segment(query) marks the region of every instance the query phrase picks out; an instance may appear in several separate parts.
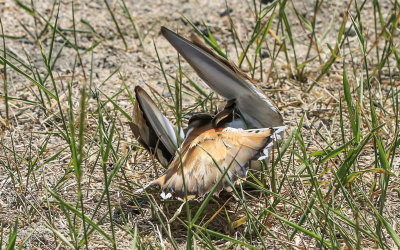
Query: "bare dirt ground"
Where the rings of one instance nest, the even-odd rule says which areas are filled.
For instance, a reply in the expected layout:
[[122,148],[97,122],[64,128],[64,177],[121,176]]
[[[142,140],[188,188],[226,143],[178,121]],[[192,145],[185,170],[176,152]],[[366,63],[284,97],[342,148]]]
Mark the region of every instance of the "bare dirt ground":
[[[117,13],[116,17],[128,46],[127,50],[103,1],[84,1],[74,2],[76,29],[90,32],[77,33],[76,42],[81,53],[92,46],[96,41],[103,40],[92,52],[81,54],[81,62],[76,55],[76,51],[59,36],[55,38],[54,53],[64,46],[53,71],[64,111],[69,112],[67,83],[72,81],[72,98],[74,113],[79,114],[80,88],[93,77],[91,88],[101,90],[97,93],[103,102],[107,100],[103,93],[110,97],[123,89],[123,77],[132,92],[135,85],[150,86],[156,89],[166,100],[170,100],[154,47],[154,43],[167,75],[175,77],[177,73],[177,53],[160,34],[160,26],[166,26],[188,37],[194,29],[184,20],[184,16],[201,27],[202,22],[207,24],[217,41],[236,64],[238,56],[234,48],[224,1],[125,1],[140,31],[145,34],[144,48],[140,47],[137,35],[128,19],[118,14],[120,1],[107,1]],[[57,190],[65,201],[72,203],[77,202],[77,184],[71,169],[71,152],[67,149],[60,152],[68,144],[57,134],[60,123],[49,122],[52,118],[40,108],[22,101],[10,101],[11,124],[8,128],[2,127],[0,155],[0,220],[6,240],[10,228],[18,217],[18,245],[32,233],[24,247],[50,249],[56,248],[60,242],[49,229],[49,224],[68,237],[69,227],[61,208],[55,205],[47,187]],[[327,145],[317,133],[322,133],[328,142],[336,142],[339,138],[339,102],[342,91],[342,65],[341,60],[334,64],[329,73],[320,80],[309,94],[305,92],[320,71],[321,62],[326,61],[330,54],[326,44],[335,45],[343,11],[348,7],[346,1],[324,1],[316,25],[321,40],[320,57],[312,49],[310,58],[316,58],[306,66],[306,79],[303,83],[292,78],[283,53],[273,61],[266,53],[263,59],[264,69],[257,68],[254,77],[265,90],[273,89],[267,94],[280,108],[289,132],[296,127],[304,114],[303,134],[307,152],[316,151]],[[160,227],[149,209],[144,209],[145,216],[138,214],[134,204],[130,203],[130,195],[124,191],[134,192],[137,184],[144,184],[155,177],[152,160],[142,150],[133,152],[117,174],[110,187],[112,205],[116,212],[121,205],[130,218],[130,224],[122,223],[117,211],[114,216],[120,228],[116,227],[117,246],[122,249],[131,247],[132,237],[125,231],[138,225],[142,235],[162,241],[166,248],[170,246],[164,235],[158,234]],[[39,43],[33,39],[37,30],[42,30],[46,23],[40,18],[35,19],[12,0],[0,1],[0,15],[5,34],[13,37],[5,39],[7,49],[30,64],[35,65],[42,76],[46,71],[40,51]],[[98,141],[94,140],[98,125],[96,110],[98,106],[94,98],[89,98],[87,121],[87,157],[83,178],[84,202],[88,213],[93,212],[104,189],[104,177],[97,158]],[[252,1],[228,0],[232,18],[241,40],[247,41],[254,25]],[[116,118],[116,128],[115,151],[120,156],[126,154],[129,146],[136,143],[133,138],[126,119],[109,103],[104,107],[110,111],[105,120],[110,123]],[[37,100],[38,90],[30,91],[32,84],[15,71],[8,69],[8,95],[25,100]],[[309,33],[300,26],[296,16],[287,12],[296,44],[296,56],[303,59],[307,53]],[[57,26],[71,41],[75,39],[72,34],[72,1],[61,1],[59,18]],[[394,183],[389,189],[386,213],[399,217],[398,183]],[[49,18],[54,1],[33,1],[38,12]],[[362,61],[359,51],[355,51],[352,57],[354,68],[348,68],[350,81],[354,81]],[[295,1],[295,5],[307,19],[311,16],[314,1]],[[96,232],[90,239],[90,248],[106,248],[110,245]],[[376,96],[386,96],[390,86],[387,69],[383,68],[381,79],[382,89]],[[133,108],[125,90],[115,101],[130,114]],[[44,53],[48,54],[52,33],[50,29],[40,40]],[[182,63],[182,69],[197,83],[202,82],[187,63]],[[187,230],[177,226],[173,231],[177,239],[184,243]],[[98,220],[107,213],[107,204],[103,201],[94,219]],[[315,244],[309,238],[296,236],[294,242],[300,245]],[[193,106],[195,99],[185,94],[184,99],[185,110]],[[360,160],[360,164],[370,165],[372,161],[366,150]],[[373,28],[373,21],[367,14],[363,17],[365,29]],[[4,99],[0,99],[0,116],[3,122],[5,118]],[[388,116],[379,111],[380,120],[389,124],[393,122]],[[270,228],[278,234],[281,226],[275,221],[271,221]],[[271,51],[275,42],[274,38],[268,37],[265,46]],[[394,133],[388,125],[382,136],[389,138]],[[109,220],[100,225],[105,232],[110,232]],[[399,70],[394,68],[395,85],[399,84]],[[58,109],[55,102],[47,107],[57,115]],[[372,5],[367,4],[363,13],[373,13]],[[42,144],[48,143],[44,153],[38,158]],[[60,153],[51,163],[44,162],[59,151]],[[396,168],[391,171],[398,174],[400,160],[396,158]],[[358,37],[352,34],[348,39],[355,44]],[[110,158],[108,171],[112,171],[115,164]],[[216,246],[224,247],[225,241],[215,241]],[[238,208],[238,204],[230,204],[231,212]],[[382,1],[382,7],[390,6],[390,1]],[[164,105],[167,115],[172,116],[170,109]],[[271,247],[280,247],[270,240]],[[243,69],[248,71],[249,67],[244,62]],[[372,68],[376,63],[372,58],[370,64]],[[52,89],[51,82],[47,81],[48,87]],[[294,58],[294,54],[289,54],[290,60]],[[54,22],[55,11],[50,22]],[[30,1],[23,2],[30,6]]]

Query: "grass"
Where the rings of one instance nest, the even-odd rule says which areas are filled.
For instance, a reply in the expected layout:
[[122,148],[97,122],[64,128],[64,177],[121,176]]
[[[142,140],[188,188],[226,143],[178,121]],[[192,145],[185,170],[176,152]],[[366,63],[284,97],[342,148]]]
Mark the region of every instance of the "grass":
[[[391,249],[400,247],[399,208],[400,197],[399,166],[399,77],[400,66],[398,25],[400,20],[400,6],[398,1],[349,1],[345,3],[332,3],[316,0],[300,3],[284,0],[272,1],[266,5],[257,1],[241,2],[227,1],[219,3],[220,9],[209,10],[211,18],[204,16],[197,22],[185,14],[182,18],[187,25],[155,18],[145,25],[143,18],[158,12],[152,4],[150,11],[140,11],[145,7],[125,0],[98,3],[97,13],[89,13],[77,2],[65,3],[53,1],[47,11],[35,1],[13,0],[12,11],[24,17],[16,21],[17,32],[7,26],[12,24],[9,16],[2,15],[0,60],[3,86],[0,95],[0,184],[0,248],[141,248],[231,248],[238,245],[248,248],[376,248]],[[127,124],[131,117],[134,100],[131,92],[135,84],[147,84],[152,87],[153,98],[178,127],[184,126],[191,114],[197,111],[213,112],[220,99],[201,84],[195,75],[158,34],[159,23],[173,28],[182,27],[185,32],[196,32],[220,55],[228,58],[247,71],[274,100],[283,112],[288,129],[279,147],[275,148],[271,162],[258,171],[249,172],[249,178],[233,188],[233,192],[217,198],[209,195],[201,202],[185,202],[160,200],[158,191],[153,189],[139,196],[134,191],[164,171],[133,139]],[[122,58],[139,57],[150,68],[129,68],[130,71],[142,70],[131,79]],[[157,76],[160,86],[146,76],[147,72]]]

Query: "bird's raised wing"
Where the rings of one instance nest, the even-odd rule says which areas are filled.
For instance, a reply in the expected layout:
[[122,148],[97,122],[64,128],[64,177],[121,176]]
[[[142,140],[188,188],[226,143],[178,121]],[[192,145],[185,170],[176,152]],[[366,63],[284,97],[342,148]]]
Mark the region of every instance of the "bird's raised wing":
[[256,128],[265,128],[283,126],[283,118],[276,107],[252,81],[248,76],[227,60],[215,54],[198,40],[191,42],[166,28],[162,26],[161,31],[164,36],[173,46],[186,60],[209,87],[228,100],[235,99],[237,107],[249,127]]
[[179,146],[177,136],[181,137],[181,141],[183,141],[183,132],[177,133],[177,129],[172,124],[162,113],[154,102],[142,87],[136,86],[135,89],[136,100],[134,110],[133,121],[129,123],[130,126],[134,135],[141,145],[142,145],[153,154],[154,154],[162,165],[166,167],[174,156],[176,151]]

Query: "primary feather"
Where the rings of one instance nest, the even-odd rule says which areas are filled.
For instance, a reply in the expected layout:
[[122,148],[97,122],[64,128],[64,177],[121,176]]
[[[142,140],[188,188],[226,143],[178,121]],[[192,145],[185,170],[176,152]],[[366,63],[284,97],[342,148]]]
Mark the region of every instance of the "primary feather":
[[164,36],[171,44],[186,60],[193,68],[203,81],[216,92],[228,100],[235,99],[237,107],[249,128],[265,128],[283,126],[283,118],[275,106],[246,74],[239,69],[232,63],[224,58],[215,54],[196,38],[192,42],[162,26],[161,31]]
[[158,159],[163,166],[167,166],[175,154],[176,150],[179,146],[177,136],[183,136],[183,132],[177,134],[176,129],[172,124],[162,113],[154,102],[146,92],[146,91],[139,86],[135,86],[135,95],[136,99],[133,116],[133,121],[129,123],[130,126],[134,135],[138,140],[140,144],[144,146],[148,150]]

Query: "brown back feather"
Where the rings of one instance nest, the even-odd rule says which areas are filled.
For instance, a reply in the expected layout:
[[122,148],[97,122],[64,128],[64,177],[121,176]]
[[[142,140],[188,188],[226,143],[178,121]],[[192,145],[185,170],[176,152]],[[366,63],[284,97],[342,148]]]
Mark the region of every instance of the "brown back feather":
[[[212,128],[211,125],[207,125],[198,132],[193,131],[192,138],[187,138],[184,142],[180,152],[181,156],[176,155],[165,174],[154,182],[160,185],[165,195],[170,193],[176,197],[183,198],[184,194],[184,187],[182,175],[182,165],[185,176],[185,180],[188,196],[200,198],[210,192],[213,187],[222,177],[223,172],[228,168],[227,176],[233,184],[239,178],[245,177],[247,172],[247,162],[253,159],[271,140],[270,136],[273,130],[268,129],[253,131],[249,131],[238,129],[233,129],[225,130]],[[228,181],[223,179],[215,192],[217,194],[223,189],[231,190]],[[221,172],[215,163],[216,161],[221,168]]]

